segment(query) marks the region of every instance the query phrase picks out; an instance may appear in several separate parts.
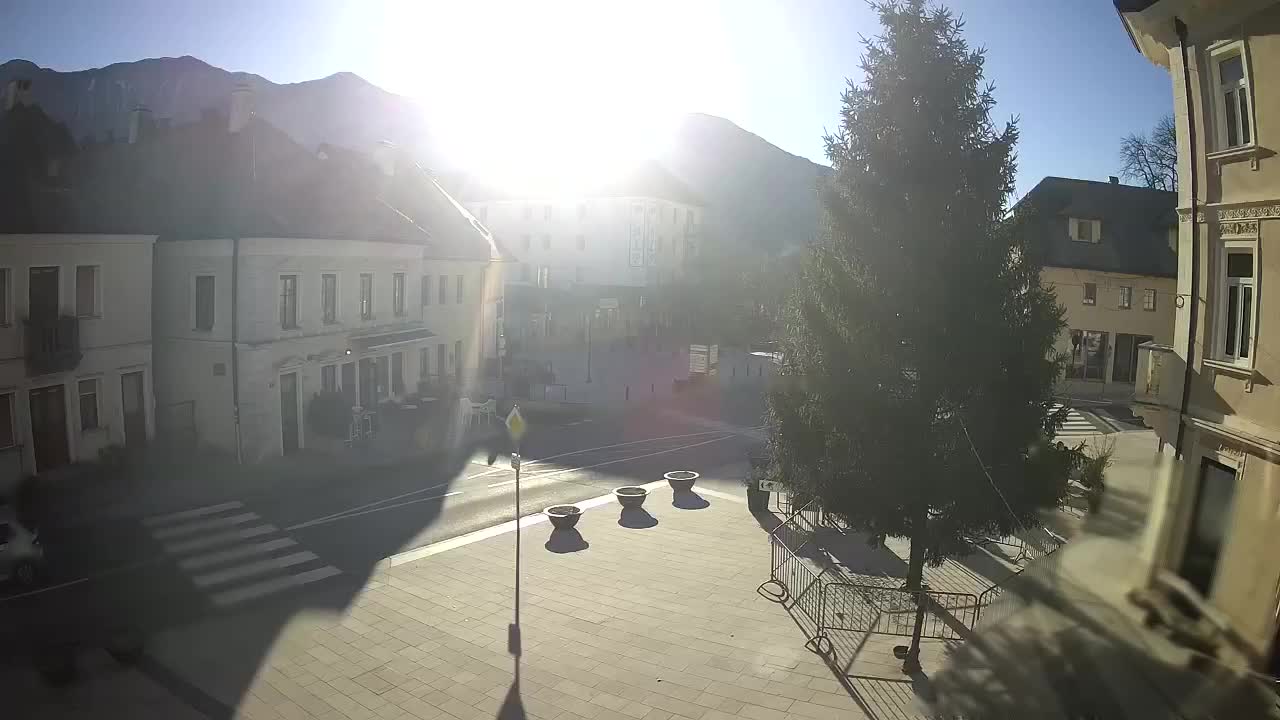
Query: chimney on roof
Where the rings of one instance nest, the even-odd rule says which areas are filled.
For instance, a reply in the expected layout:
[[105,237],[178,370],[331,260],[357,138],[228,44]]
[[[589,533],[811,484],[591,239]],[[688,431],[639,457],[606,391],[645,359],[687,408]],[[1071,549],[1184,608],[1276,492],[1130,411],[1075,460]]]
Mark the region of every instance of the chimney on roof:
[[151,112],[145,105],[139,104],[133,108],[130,115],[129,130],[129,136],[128,140],[129,144],[135,144],[147,134],[151,126]]
[[253,116],[253,92],[250,86],[246,83],[241,82],[236,85],[232,92],[231,99],[229,121],[229,131],[236,134],[247,125]]
[[1109,176],[1109,180],[1110,184],[1119,184],[1119,178],[1116,176]]
[[30,98],[31,80],[27,78],[16,78],[10,80],[6,88],[4,99],[4,109],[7,111],[12,110],[15,106],[20,105],[26,106],[30,104]]
[[398,152],[396,146],[391,142],[387,140],[383,140],[375,145],[373,153],[373,162],[385,177],[393,177],[395,174]]

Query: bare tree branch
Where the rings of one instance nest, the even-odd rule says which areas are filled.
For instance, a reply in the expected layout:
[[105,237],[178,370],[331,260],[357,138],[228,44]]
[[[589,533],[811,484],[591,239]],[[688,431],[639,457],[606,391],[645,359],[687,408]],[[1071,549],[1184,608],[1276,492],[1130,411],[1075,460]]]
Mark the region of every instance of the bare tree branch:
[[1122,165],[1120,174],[1127,179],[1132,179],[1147,187],[1171,191],[1177,191],[1177,139],[1175,123],[1171,114],[1160,119],[1149,135],[1131,134],[1122,139],[1120,151]]

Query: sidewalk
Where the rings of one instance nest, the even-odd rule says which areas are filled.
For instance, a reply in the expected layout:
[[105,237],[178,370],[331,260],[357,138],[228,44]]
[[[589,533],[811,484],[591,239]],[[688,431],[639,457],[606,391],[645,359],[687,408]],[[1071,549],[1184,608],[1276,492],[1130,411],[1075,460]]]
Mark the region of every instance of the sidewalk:
[[[285,614],[262,608],[235,615],[219,616],[151,638],[148,659],[175,694],[228,708],[229,715],[260,720],[280,718],[540,718],[548,720],[725,720],[742,717],[764,720],[831,720],[918,717],[913,689],[889,653],[894,638],[877,638],[864,649],[857,678],[837,677],[821,658],[804,648],[805,637],[786,610],[755,592],[769,576],[769,551],[762,523],[746,511],[744,494],[723,492],[731,478],[718,477],[701,484],[700,496],[683,496],[676,507],[671,489],[655,484],[642,512],[622,517],[612,498],[584,513],[575,532],[556,533],[535,515],[521,532],[520,617],[524,653],[517,664],[508,651],[508,625],[513,619],[514,532],[503,532],[470,542],[455,539],[385,562],[351,604],[334,613],[320,597]],[[121,717],[146,715],[146,710],[115,692],[111,701]],[[944,657],[941,644],[925,647],[925,673],[938,669]],[[31,710],[36,717],[59,705],[48,694]],[[269,646],[262,657],[252,647]]]
[[939,708],[948,714],[969,717],[1105,718],[1278,717],[1274,697],[1233,673],[1190,671],[1188,652],[1143,626],[1140,611],[1124,598],[1150,561],[1142,556],[1140,545],[1154,484],[1158,481],[1155,434],[1147,431],[1117,433],[1114,464],[1107,474],[1107,489],[1100,511],[1086,516],[1080,534],[1057,553],[1033,563],[1007,587],[990,611],[999,621],[982,625],[975,638],[953,652],[944,669],[933,677]]

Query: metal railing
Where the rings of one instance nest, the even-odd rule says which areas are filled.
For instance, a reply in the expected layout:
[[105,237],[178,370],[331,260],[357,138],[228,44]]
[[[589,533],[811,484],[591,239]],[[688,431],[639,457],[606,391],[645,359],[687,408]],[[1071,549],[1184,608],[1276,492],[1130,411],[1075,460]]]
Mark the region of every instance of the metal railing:
[[815,500],[810,502],[787,516],[769,535],[771,552],[770,579],[760,586],[761,591],[769,584],[777,585],[780,591],[773,596],[780,602],[790,602],[792,607],[798,607],[814,624],[819,624],[821,613],[821,573],[803,558],[803,554],[814,542],[814,531],[821,516],[820,508]]
[[1006,593],[1010,583],[1015,580],[1033,563],[1055,553],[1065,545],[1066,540],[1044,528],[1038,528],[1043,532],[1044,540],[1037,542],[1022,541],[1021,549],[1017,560],[1020,564],[1023,560],[1027,563],[1002,580],[992,585],[978,595],[978,614],[975,620],[974,627],[991,625],[999,623],[1025,606],[1025,602],[1018,593]]
[[976,545],[992,544],[1015,549],[1013,563],[1020,564],[1032,562],[1055,552],[1065,544],[1066,539],[1043,527],[1039,527],[1020,529],[1015,534],[1002,538],[977,538],[969,541]]
[[821,595],[821,612],[817,633],[824,636],[828,630],[836,630],[912,636],[918,604],[924,602],[925,611],[921,637],[948,640],[965,640],[979,618],[979,598],[973,594],[926,590],[914,591],[903,588],[869,584],[831,582],[823,585]]

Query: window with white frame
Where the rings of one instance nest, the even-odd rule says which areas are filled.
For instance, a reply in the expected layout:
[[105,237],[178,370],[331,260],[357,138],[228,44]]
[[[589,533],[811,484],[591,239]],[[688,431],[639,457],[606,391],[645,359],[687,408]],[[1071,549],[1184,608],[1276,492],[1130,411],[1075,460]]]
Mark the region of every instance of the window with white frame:
[[373,277],[372,273],[362,273],[360,276],[360,292],[359,299],[361,320],[369,320],[373,318]]
[[326,324],[332,324],[337,322],[337,273],[323,273],[322,278],[321,289],[322,311],[322,321]]
[[1069,218],[1069,230],[1071,239],[1078,242],[1098,243],[1100,238],[1101,221],[1088,219],[1076,218]]
[[321,367],[321,388],[323,392],[330,393],[336,393],[338,389],[337,374],[337,365],[332,364],[330,365],[325,365]]
[[99,420],[99,386],[96,378],[78,380],[78,388],[80,423],[81,430],[91,430],[100,427]]
[[16,445],[14,414],[14,393],[0,394],[0,448],[8,448]]
[[465,275],[461,274],[456,276],[455,289],[455,302],[459,304],[463,303],[465,298],[464,283]]
[[1096,305],[1097,289],[1096,283],[1087,283],[1083,283],[1083,304],[1088,305]]
[[1119,292],[1118,307],[1121,309],[1130,309],[1132,305],[1132,287],[1128,286],[1119,286]]
[[99,315],[98,299],[99,267],[82,265],[76,267],[76,316],[81,317],[95,317]]
[[421,305],[425,307],[431,305],[432,283],[433,275],[423,275],[421,278]]
[[298,275],[280,275],[280,323],[282,329],[294,329],[298,327],[297,301],[298,297]]
[[1224,251],[1223,274],[1220,279],[1221,291],[1219,299],[1220,317],[1220,351],[1225,359],[1243,364],[1248,362],[1250,357],[1256,295],[1255,286],[1255,255],[1252,248],[1227,246]]
[[1213,49],[1210,54],[1211,74],[1214,91],[1214,117],[1217,131],[1218,149],[1222,150],[1249,145],[1253,140],[1252,105],[1247,63],[1243,42],[1235,42]]
[[1156,310],[1156,293],[1155,289],[1144,289],[1143,302],[1143,310],[1146,311],[1152,312]]
[[393,291],[393,314],[397,316],[403,316],[405,313],[405,273],[393,273],[393,281],[392,285]]

